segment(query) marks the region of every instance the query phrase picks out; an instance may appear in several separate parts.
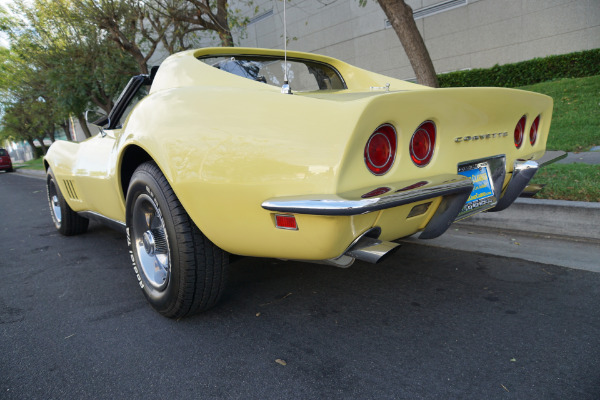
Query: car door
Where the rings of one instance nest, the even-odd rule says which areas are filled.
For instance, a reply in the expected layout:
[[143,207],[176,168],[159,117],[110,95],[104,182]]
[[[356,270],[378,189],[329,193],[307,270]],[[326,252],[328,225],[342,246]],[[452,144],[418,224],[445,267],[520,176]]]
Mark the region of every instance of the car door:
[[104,122],[98,122],[102,129],[96,136],[81,143],[74,173],[76,177],[78,186],[81,192],[85,197],[85,201],[90,207],[90,211],[95,212],[105,217],[121,222],[125,222],[125,206],[120,190],[117,166],[117,144],[126,120],[134,106],[148,93],[150,81],[147,75],[140,75],[132,78],[115,103],[115,105]]

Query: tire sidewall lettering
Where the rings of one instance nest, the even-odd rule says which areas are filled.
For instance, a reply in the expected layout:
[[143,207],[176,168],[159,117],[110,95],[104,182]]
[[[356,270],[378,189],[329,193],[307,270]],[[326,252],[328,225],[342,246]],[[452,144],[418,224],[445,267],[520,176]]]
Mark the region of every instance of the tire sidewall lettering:
[[165,224],[164,217],[163,219],[162,211],[159,205],[159,203],[156,197],[151,189],[150,189],[146,184],[145,189],[147,193],[150,197],[151,198],[157,212],[157,215],[163,225]]
[[131,240],[129,227],[127,227],[126,230],[127,243],[129,247],[129,250],[130,260],[139,285],[141,289],[145,288],[143,281],[139,272],[133,250],[132,242]]

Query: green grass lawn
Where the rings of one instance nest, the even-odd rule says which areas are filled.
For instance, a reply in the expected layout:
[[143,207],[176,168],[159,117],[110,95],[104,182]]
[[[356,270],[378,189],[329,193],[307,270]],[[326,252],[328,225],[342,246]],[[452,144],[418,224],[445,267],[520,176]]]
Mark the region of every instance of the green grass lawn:
[[[571,152],[589,151],[592,146],[600,146],[600,75],[582,78],[564,79],[536,84],[519,88],[549,95],[554,98],[554,111],[547,146],[547,150],[561,150]],[[554,164],[542,168],[533,179],[532,183],[547,185],[534,197],[538,198],[600,202],[600,166],[596,165],[574,164]]]
[[534,177],[531,183],[546,184],[544,188],[536,194],[535,198],[554,199],[594,202],[600,202],[600,165],[591,165],[576,163],[578,164],[552,164],[540,169]]
[[44,170],[43,159],[44,158],[37,158],[39,159],[30,160],[23,163],[17,164],[16,163],[14,167],[18,169],[19,168],[31,169],[36,170]]
[[564,79],[536,84],[518,88],[548,95],[554,99],[554,106],[553,115],[547,147],[548,150],[561,150],[571,152],[589,151],[592,146],[600,146],[600,75],[582,78]]

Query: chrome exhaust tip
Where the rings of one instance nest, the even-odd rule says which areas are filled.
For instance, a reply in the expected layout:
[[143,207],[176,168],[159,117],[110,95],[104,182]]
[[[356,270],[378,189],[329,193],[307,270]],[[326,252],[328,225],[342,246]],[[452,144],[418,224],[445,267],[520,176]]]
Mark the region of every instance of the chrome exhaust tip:
[[361,239],[345,253],[345,255],[364,261],[375,264],[381,262],[388,257],[395,253],[401,246],[400,244],[392,242],[383,241],[364,236],[360,238]]
[[381,262],[388,257],[395,253],[401,246],[400,244],[391,242],[383,241],[378,239],[381,233],[381,228],[377,227],[366,231],[353,242],[342,255],[334,259],[324,260],[320,262],[342,268],[347,268],[351,266],[356,259],[375,264]]

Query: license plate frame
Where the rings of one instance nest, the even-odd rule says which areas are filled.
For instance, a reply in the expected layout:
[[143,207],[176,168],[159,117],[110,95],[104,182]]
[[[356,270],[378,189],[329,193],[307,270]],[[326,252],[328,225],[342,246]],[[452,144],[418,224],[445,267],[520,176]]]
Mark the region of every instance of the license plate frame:
[[487,160],[482,160],[474,162],[462,164],[458,166],[458,174],[470,178],[473,183],[473,189],[470,195],[459,214],[459,219],[491,208],[497,203],[497,199],[489,161]]

